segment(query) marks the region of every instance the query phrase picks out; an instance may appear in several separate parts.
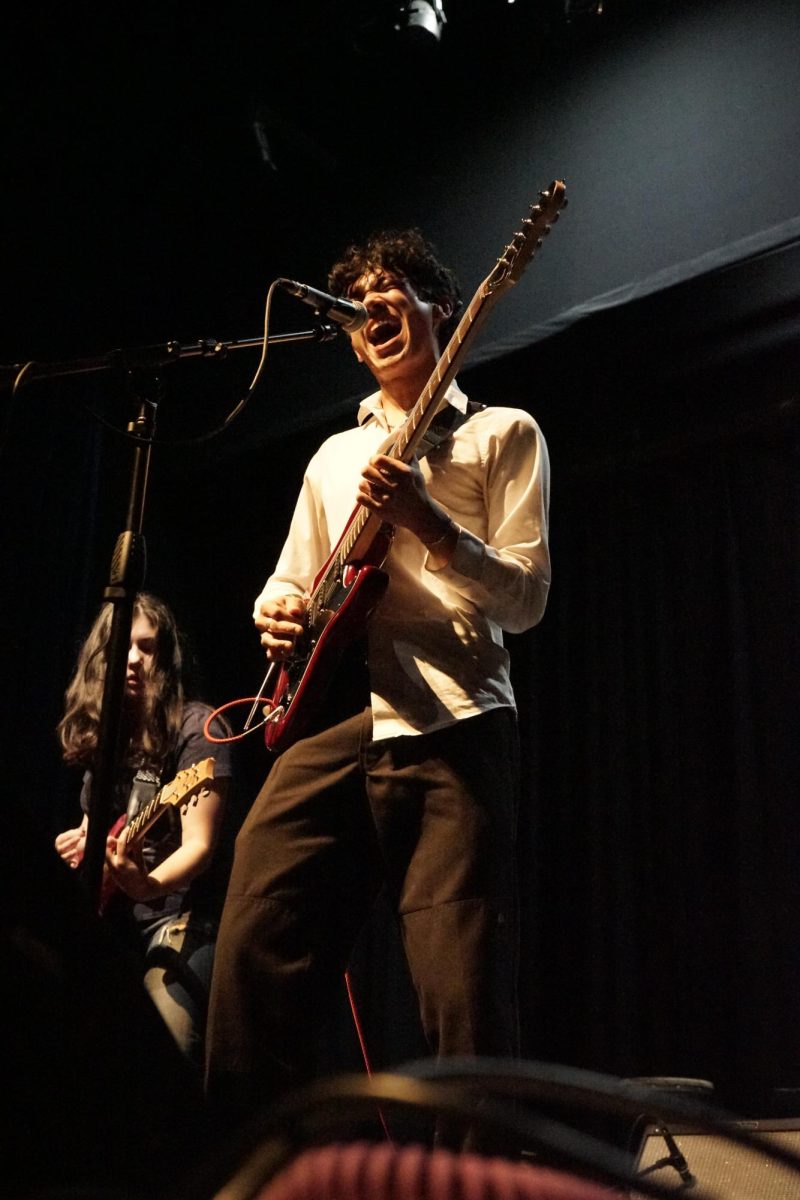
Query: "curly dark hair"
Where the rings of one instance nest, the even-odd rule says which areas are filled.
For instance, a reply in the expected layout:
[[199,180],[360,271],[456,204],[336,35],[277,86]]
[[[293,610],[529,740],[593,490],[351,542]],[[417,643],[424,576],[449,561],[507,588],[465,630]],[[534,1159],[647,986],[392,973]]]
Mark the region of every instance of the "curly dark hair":
[[328,278],[328,290],[335,295],[347,295],[358,279],[366,273],[382,271],[394,273],[409,281],[419,297],[429,303],[448,304],[452,306],[452,314],[440,327],[440,341],[444,346],[456,327],[462,302],[459,284],[453,272],[440,262],[436,248],[416,227],[403,230],[388,229],[374,233],[363,243],[348,246],[337,262],[331,267]]

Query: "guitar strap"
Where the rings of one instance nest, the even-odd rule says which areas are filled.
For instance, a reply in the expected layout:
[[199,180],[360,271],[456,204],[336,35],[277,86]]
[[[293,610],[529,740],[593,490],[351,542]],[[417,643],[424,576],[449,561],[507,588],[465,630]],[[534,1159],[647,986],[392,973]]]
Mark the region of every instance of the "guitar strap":
[[463,412],[451,404],[447,404],[441,411],[437,413],[421,440],[415,455],[419,460],[447,439],[475,413],[485,409],[487,405],[474,401],[467,401],[467,411]]
[[138,769],[132,782],[127,808],[127,819],[126,824],[131,822],[139,813],[155,796],[160,786],[160,775],[152,770],[144,769]]

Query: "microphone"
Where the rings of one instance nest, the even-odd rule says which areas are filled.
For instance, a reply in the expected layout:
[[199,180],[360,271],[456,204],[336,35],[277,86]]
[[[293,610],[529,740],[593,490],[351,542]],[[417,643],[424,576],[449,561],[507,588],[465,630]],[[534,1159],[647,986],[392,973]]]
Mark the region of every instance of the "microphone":
[[301,283],[281,277],[278,282],[282,288],[315,308],[320,317],[328,318],[340,324],[346,332],[355,332],[365,324],[369,316],[367,309],[363,303],[333,296]]

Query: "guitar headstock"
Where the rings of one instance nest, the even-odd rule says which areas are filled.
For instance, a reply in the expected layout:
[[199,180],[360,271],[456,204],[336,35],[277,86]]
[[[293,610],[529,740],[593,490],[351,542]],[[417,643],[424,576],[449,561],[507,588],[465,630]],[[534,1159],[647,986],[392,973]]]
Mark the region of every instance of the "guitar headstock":
[[516,283],[527,265],[559,216],[561,209],[566,206],[565,183],[557,180],[551,183],[548,189],[539,193],[539,201],[531,206],[529,215],[522,220],[522,230],[515,233],[513,239],[506,248],[486,281],[487,289],[492,292],[504,287],[509,287]]
[[215,758],[210,757],[193,764],[178,773],[172,781],[164,787],[159,795],[160,804],[178,805],[186,802],[214,778]]

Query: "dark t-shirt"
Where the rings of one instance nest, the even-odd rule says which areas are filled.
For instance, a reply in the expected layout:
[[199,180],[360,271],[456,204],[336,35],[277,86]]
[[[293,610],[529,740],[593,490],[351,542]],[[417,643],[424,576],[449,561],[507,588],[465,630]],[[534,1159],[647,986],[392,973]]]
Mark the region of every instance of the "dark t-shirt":
[[[212,861],[205,871],[187,887],[148,902],[134,902],[130,907],[132,916],[142,935],[147,936],[168,918],[182,911],[191,911],[193,923],[217,920],[222,907],[233,855],[233,844],[241,820],[235,791],[233,747],[209,742],[202,731],[212,708],[199,702],[190,702],[185,706],[181,728],[174,748],[160,772],[146,769],[135,770],[127,768],[120,773],[112,804],[112,824],[126,811],[129,821],[163,787],[171,783],[180,773],[210,757],[214,758],[214,779],[229,779],[222,825]],[[145,864],[150,871],[171,854],[181,843],[180,805],[169,805],[145,836],[143,854]],[[81,796],[81,807],[87,812],[91,785],[91,773],[86,772]],[[224,736],[228,732],[220,718],[214,718],[210,731],[216,736]],[[187,771],[187,787],[192,782]]]

